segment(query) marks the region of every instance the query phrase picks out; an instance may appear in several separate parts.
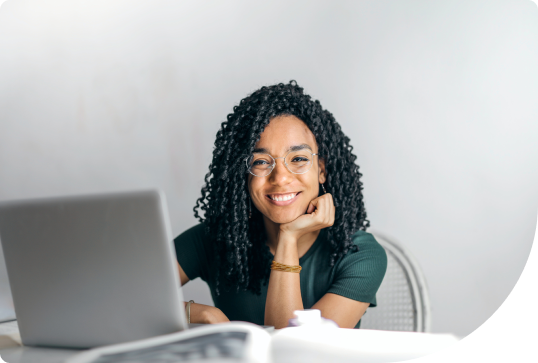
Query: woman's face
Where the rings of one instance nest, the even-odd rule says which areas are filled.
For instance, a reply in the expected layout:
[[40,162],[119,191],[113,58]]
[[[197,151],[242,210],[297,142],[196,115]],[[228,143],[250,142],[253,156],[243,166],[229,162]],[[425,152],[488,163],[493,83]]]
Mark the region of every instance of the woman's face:
[[[259,177],[249,174],[248,182],[250,195],[254,205],[265,217],[276,223],[286,223],[294,220],[305,213],[310,201],[318,197],[319,191],[319,184],[325,182],[325,162],[317,156],[313,156],[311,169],[303,174],[294,174],[287,169],[282,158],[276,160],[276,164],[270,175]],[[265,129],[255,147],[255,152],[270,154],[274,158],[283,157],[294,147],[303,146],[303,150],[318,154],[318,147],[314,136],[305,123],[294,116],[280,116],[271,120]]]

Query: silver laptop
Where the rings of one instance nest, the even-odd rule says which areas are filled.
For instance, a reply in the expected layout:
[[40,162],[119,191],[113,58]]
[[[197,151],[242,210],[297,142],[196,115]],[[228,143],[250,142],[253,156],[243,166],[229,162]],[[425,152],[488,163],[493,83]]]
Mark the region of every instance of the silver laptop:
[[97,195],[0,202],[0,235],[19,328],[23,344],[28,345],[85,348],[130,341],[180,331],[187,328],[174,248],[164,194],[158,190]]

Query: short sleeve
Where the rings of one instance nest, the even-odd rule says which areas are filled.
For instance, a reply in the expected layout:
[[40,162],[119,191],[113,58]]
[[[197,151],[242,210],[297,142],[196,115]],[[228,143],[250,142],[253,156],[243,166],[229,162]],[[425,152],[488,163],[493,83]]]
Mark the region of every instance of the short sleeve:
[[370,303],[372,307],[377,306],[376,297],[376,293],[384,277],[387,267],[387,256],[385,250],[375,239],[371,234],[363,231],[359,231],[352,236],[354,244],[358,247],[358,251],[350,252],[339,261],[335,267],[335,279],[328,292],[349,298],[358,301]]
[[207,268],[209,266],[208,257],[209,255],[207,250],[210,242],[205,231],[203,224],[199,224],[182,233],[174,239],[174,243],[177,261],[189,279],[190,280],[200,277],[206,282],[208,275]]

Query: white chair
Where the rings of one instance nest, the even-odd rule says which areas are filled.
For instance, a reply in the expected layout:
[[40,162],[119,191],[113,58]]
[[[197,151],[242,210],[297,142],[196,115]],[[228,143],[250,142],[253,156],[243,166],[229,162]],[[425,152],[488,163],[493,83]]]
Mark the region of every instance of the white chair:
[[388,257],[386,275],[376,295],[377,304],[376,308],[369,308],[361,320],[360,328],[380,330],[430,332],[431,320],[431,310],[429,296],[424,276],[419,266],[409,252],[400,244],[388,238],[381,233],[369,231],[384,248]]

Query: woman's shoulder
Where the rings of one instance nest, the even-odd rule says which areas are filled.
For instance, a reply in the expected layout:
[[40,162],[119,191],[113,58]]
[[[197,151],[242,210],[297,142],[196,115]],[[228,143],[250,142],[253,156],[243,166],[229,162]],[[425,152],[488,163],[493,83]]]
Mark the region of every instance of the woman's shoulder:
[[189,243],[196,244],[206,244],[210,242],[210,239],[208,234],[206,226],[204,223],[200,223],[191,227],[180,234],[174,239],[174,243],[189,244]]
[[185,234],[189,235],[193,234],[197,234],[201,235],[206,233],[206,225],[203,223],[199,223],[197,224],[196,224],[187,229],[179,235],[181,235]]
[[369,302],[371,306],[377,306],[375,295],[384,278],[387,266],[387,256],[383,247],[378,243],[373,235],[365,231],[360,230],[352,235],[352,241],[358,248],[354,250],[350,250],[347,254],[343,256],[335,266],[335,279],[332,286],[328,291],[355,300],[365,302]]
[[370,233],[363,230],[357,230],[351,237],[353,243],[357,246],[360,251],[361,248],[376,251],[384,251],[384,249],[381,245],[376,239],[374,235]]
[[366,262],[376,266],[376,269],[384,270],[386,269],[387,259],[386,251],[376,239],[374,235],[362,230],[358,230],[351,237],[352,241],[357,248],[355,251],[351,251],[345,255],[342,261],[343,265],[353,264],[357,262],[365,263]]
[[210,245],[211,242],[206,231],[206,226],[202,223],[190,227],[174,239],[175,250],[177,261],[186,274],[191,280],[200,277],[207,282],[210,275],[209,268],[211,265],[212,257]]

